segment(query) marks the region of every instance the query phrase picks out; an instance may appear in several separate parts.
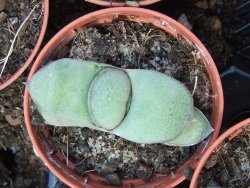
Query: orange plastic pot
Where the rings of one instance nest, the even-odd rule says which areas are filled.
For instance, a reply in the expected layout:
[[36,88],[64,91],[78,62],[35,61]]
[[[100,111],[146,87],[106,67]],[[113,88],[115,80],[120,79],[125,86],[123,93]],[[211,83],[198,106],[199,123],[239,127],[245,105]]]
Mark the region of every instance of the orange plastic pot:
[[9,78],[8,78],[2,83],[0,83],[0,90],[4,89],[6,87],[15,81],[28,67],[33,61],[42,43],[43,39],[44,38],[47,26],[49,14],[49,0],[44,0],[43,3],[42,7],[43,13],[43,18],[42,25],[39,36],[37,40],[36,44],[27,60],[26,61],[18,71]]
[[222,141],[230,141],[242,133],[244,128],[245,128],[248,126],[250,126],[250,118],[240,122],[229,129],[220,136],[206,151],[203,155],[199,161],[194,173],[191,181],[190,188],[196,188],[198,184],[198,179],[201,172],[207,160],[216,149],[217,148],[224,142]]
[[[147,9],[126,7],[119,8],[110,8],[94,12],[81,17],[65,27],[54,36],[47,44],[40,53],[35,62],[29,74],[28,80],[30,80],[35,73],[39,68],[43,62],[47,62],[50,60],[56,59],[58,51],[72,41],[79,31],[89,27],[104,23],[109,23],[117,19],[124,19],[140,21],[142,23],[151,23],[155,26],[169,33],[175,37],[181,35],[197,50],[196,58],[201,58],[203,61],[211,82],[212,88],[212,97],[213,109],[210,122],[215,130],[209,140],[202,142],[193,156],[183,165],[169,176],[156,176],[147,182],[137,178],[131,179],[124,179],[122,182],[124,188],[134,187],[141,188],[147,188],[174,187],[185,179],[183,171],[184,168],[189,167],[194,168],[196,165],[198,160],[208,145],[214,142],[218,135],[220,129],[223,111],[223,93],[220,78],[213,60],[204,46],[189,30],[176,21],[162,14]],[[61,180],[71,187],[83,187],[90,188],[94,187],[99,188],[113,187],[106,184],[105,178],[93,173],[89,173],[82,177],[78,175],[74,172],[74,164],[70,163],[68,166],[60,159],[64,158],[60,152],[52,152],[53,150],[51,144],[46,138],[48,135],[46,131],[46,126],[44,126],[44,131],[39,131],[31,124],[31,113],[30,98],[28,89],[26,86],[24,97],[24,111],[25,121],[29,135],[35,150],[38,155],[49,169]]]
[[[109,7],[121,7],[126,6],[126,4],[124,0],[86,0],[84,1],[99,5]],[[143,6],[155,3],[161,0],[139,0],[138,2],[140,6]]]

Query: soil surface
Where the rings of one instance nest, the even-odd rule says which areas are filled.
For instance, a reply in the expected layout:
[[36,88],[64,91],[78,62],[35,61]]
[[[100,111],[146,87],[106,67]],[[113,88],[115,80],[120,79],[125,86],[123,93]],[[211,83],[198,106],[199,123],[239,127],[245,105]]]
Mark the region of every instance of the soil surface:
[[[28,58],[32,51],[35,45],[41,29],[42,21],[43,15],[42,17],[41,0],[1,0],[0,3],[0,58],[0,71],[4,70],[3,73],[0,77],[0,83],[7,79],[17,71],[25,62]],[[13,52],[9,55],[11,51],[11,47],[13,44]],[[7,56],[9,60],[2,62]],[[7,62],[5,68],[4,66],[5,62]],[[16,32],[20,29],[21,28],[20,32]],[[32,14],[29,16],[30,12]]]
[[22,95],[24,90],[25,83],[26,77],[20,77],[15,83],[0,92],[0,159],[0,188],[7,188],[16,187],[14,188],[32,187],[36,188],[40,187],[44,187],[45,180],[44,175],[45,175],[45,171],[40,161],[34,154],[33,149],[28,137],[24,124],[22,107],[23,99]]
[[236,137],[232,141],[225,140],[222,144],[210,157],[207,161],[205,165],[204,173],[200,177],[200,181],[199,187],[205,187],[203,186],[212,187],[235,187],[248,188],[250,185],[250,155],[249,157],[250,151],[250,124],[242,134]]
[[202,112],[206,114],[208,119],[212,109],[210,96],[211,90],[211,86],[203,64],[201,59],[194,58],[195,50],[179,35],[176,40],[171,36],[163,31],[156,28],[152,25],[141,23],[137,21],[131,21],[124,20],[94,28],[90,28],[78,33],[72,44],[69,57],[79,59],[95,61],[96,62],[110,64],[117,67],[135,69],[149,69],[164,73],[184,83],[191,93],[193,93],[194,103]]
[[[211,114],[212,105],[210,96],[211,90],[210,82],[202,64],[201,59],[194,59],[195,50],[180,36],[176,39],[151,25],[141,23],[137,21],[119,20],[112,23],[99,26],[95,28],[88,28],[79,33],[70,45],[59,52],[59,58],[67,56],[74,58],[110,64],[117,67],[125,68],[152,69],[166,74],[184,83],[193,95],[195,106],[205,113],[208,119]],[[181,165],[192,155],[197,146],[189,147],[172,147],[161,144],[139,144],[128,141],[115,135],[85,128],[73,128],[57,127],[49,126],[51,134],[50,138],[54,143],[56,150],[62,150],[65,156],[70,156],[64,160],[69,160],[76,164],[76,171],[82,175],[90,171],[95,171],[106,177],[107,181],[112,184],[117,185],[122,184],[119,178],[131,178],[138,177],[144,180],[147,180],[154,175],[167,175],[174,171]],[[41,121],[36,118],[32,120],[35,124]]]

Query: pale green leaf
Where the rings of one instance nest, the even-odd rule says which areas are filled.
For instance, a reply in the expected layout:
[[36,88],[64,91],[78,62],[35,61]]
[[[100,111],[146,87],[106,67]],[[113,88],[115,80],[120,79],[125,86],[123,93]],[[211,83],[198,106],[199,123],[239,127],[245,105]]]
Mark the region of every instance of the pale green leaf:
[[184,129],[183,129],[177,137],[171,140],[165,142],[166,145],[179,146],[190,146],[198,143],[204,139],[214,130],[211,126],[209,122],[202,112],[196,108],[194,110],[194,118],[192,121],[188,122],[186,122],[190,124]]
[[178,81],[164,74],[155,71],[145,70],[131,69],[127,70],[132,86],[132,97],[129,110],[123,122],[115,129],[111,132],[117,135],[132,141],[140,143],[160,143],[176,136],[186,126],[186,122],[191,120],[193,117],[193,103],[191,95],[185,86]]
[[57,126],[72,126],[87,127],[112,133],[134,142],[151,144],[152,143],[163,143],[176,146],[187,146],[196,144],[209,135],[213,130],[205,116],[198,109],[194,109],[192,97],[186,87],[180,82],[170,77],[165,74],[154,71],[133,69],[125,70],[119,69],[106,65],[77,60],[67,59],[61,59],[50,64],[37,72],[29,83],[29,90],[34,103],[45,120],[49,124]]
[[92,83],[89,90],[88,101],[89,110],[91,115],[92,119],[96,126],[101,127],[107,130],[112,130],[120,124],[124,117],[127,109],[127,105],[128,101],[131,91],[131,85],[130,80],[126,72],[120,69],[114,68],[106,68],[100,72],[95,78]]
[[89,113],[87,102],[89,88],[91,83],[94,78],[101,70],[108,65],[99,64],[91,62],[84,62],[79,60],[65,59],[60,59],[46,66],[40,70],[34,75],[29,83],[29,91],[32,99],[43,117],[47,123],[58,126],[92,126],[93,123]]

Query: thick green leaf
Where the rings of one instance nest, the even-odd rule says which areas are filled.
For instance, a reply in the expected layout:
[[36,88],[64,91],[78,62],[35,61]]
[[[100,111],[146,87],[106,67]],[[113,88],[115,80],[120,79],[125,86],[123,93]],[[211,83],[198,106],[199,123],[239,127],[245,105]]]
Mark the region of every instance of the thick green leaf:
[[202,112],[196,108],[194,110],[194,119],[191,121],[190,121],[188,126],[184,129],[181,132],[177,137],[171,140],[165,142],[166,145],[179,146],[190,146],[198,143],[204,139],[214,130],[211,126],[209,122]]
[[114,68],[106,68],[100,72],[95,78],[92,83],[89,90],[88,100],[88,104],[91,117],[96,126],[101,127],[107,130],[112,130],[120,124],[124,117],[127,109],[127,105],[128,101],[131,91],[131,85],[130,80],[126,72],[120,69]]
[[190,93],[184,85],[178,81],[164,74],[155,71],[145,70],[122,70],[106,65],[77,60],[67,59],[61,59],[50,64],[37,72],[33,77],[29,83],[29,90],[34,103],[45,120],[49,124],[57,126],[71,126],[88,127],[94,129],[111,132],[128,140],[140,143],[164,143],[168,145],[181,146],[187,146],[196,144],[209,135],[213,130],[205,116],[197,109],[193,108],[193,101]]
[[101,70],[108,65],[99,64],[91,62],[85,62],[78,60],[66,59],[62,59],[54,62],[48,65],[42,69],[37,72],[33,77],[29,83],[29,90],[32,98],[38,109],[43,117],[47,123],[58,126],[89,126],[93,127],[93,123],[89,113],[87,102],[88,96],[88,91],[91,83],[94,78]]
[[185,86],[178,81],[164,74],[155,71],[131,69],[127,70],[132,86],[132,97],[129,110],[123,122],[111,132],[117,135],[138,143],[161,143],[178,135],[181,131],[193,117],[193,103],[191,95]]

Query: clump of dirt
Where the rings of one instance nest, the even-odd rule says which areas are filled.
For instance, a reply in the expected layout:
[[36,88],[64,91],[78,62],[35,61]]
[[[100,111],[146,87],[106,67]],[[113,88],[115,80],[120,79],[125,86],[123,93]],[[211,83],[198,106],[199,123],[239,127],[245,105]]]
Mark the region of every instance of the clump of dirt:
[[240,187],[245,188],[249,187],[250,169],[250,124],[242,134],[236,137],[232,141],[225,140],[222,144],[210,157],[207,161],[205,165],[204,173],[200,176],[199,187],[214,187],[216,184],[216,187]]
[[[195,106],[199,108],[209,118],[211,114],[212,104],[210,96],[211,88],[210,82],[200,59],[194,58],[196,51],[180,36],[176,39],[163,31],[156,28],[152,25],[138,22],[123,20],[119,20],[110,24],[106,24],[93,28],[84,29],[82,32],[78,33],[71,46],[63,48],[59,53],[58,58],[69,57],[87,60],[110,64],[117,67],[128,68],[151,69],[167,74],[184,83],[193,94]],[[128,141],[115,135],[85,128],[81,128],[69,127],[71,128],[48,126],[50,133],[49,140],[53,141],[54,148],[63,152],[65,156],[65,164],[69,158],[76,166],[76,170],[79,174],[83,175],[91,171],[95,171],[106,177],[107,181],[112,184],[117,185],[121,184],[119,177],[126,178],[138,177],[142,179],[147,180],[154,175],[168,175],[181,165],[195,152],[196,146],[188,147],[172,147],[161,144],[139,144]],[[41,125],[41,117],[34,115],[32,120],[34,125]]]
[[[41,0],[0,0],[0,40],[1,44],[0,49],[0,71],[4,70],[3,73],[0,77],[0,83],[7,79],[19,69],[25,62],[28,58],[32,51],[37,41],[40,31],[42,23],[42,9]],[[12,42],[13,44],[13,53],[9,56],[9,52],[11,51]],[[4,67],[5,62],[4,58],[9,57],[6,66]],[[15,35],[17,35],[16,39],[14,42]],[[16,32],[21,28],[20,32]],[[32,14],[29,16],[30,12]]]
[[21,77],[13,84],[0,92],[0,187],[44,187],[45,180],[43,166],[38,158],[34,154],[33,149],[31,143],[27,140],[28,136],[24,128],[24,124],[22,108],[22,94],[24,90],[24,84],[25,78]]

